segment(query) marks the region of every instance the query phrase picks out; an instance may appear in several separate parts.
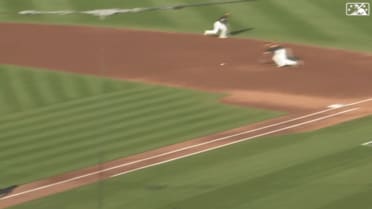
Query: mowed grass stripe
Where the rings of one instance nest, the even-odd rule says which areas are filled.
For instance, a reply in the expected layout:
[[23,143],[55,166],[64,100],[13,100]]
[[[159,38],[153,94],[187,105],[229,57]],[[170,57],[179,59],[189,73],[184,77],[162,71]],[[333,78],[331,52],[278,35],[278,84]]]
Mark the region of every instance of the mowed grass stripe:
[[[173,203],[179,205],[184,205],[187,207],[192,207],[194,202],[206,201],[211,202],[213,197],[218,197],[231,192],[245,190],[242,188],[250,188],[251,191],[261,191],[259,192],[252,192],[248,194],[235,192],[238,202],[233,202],[225,203],[223,207],[230,208],[235,204],[245,204],[245,197],[251,200],[248,205],[252,204],[256,201],[266,197],[293,190],[295,188],[310,184],[314,181],[325,176],[331,175],[340,171],[350,169],[355,167],[354,163],[368,163],[370,154],[366,152],[359,152],[358,148],[356,148],[318,158],[313,160],[300,163],[287,167],[282,167],[281,169],[272,171],[264,175],[253,178],[246,178],[245,180],[234,183],[224,187],[219,187],[202,195],[198,195]],[[287,181],[281,183],[280,179],[285,178],[291,179]],[[356,154],[355,158],[349,156],[355,156],[352,154]]]
[[[155,91],[151,92],[146,92],[140,93],[132,97],[127,97],[125,93],[122,92],[118,94],[110,95],[117,97],[110,100],[104,100],[107,98],[103,97],[99,98],[99,101],[90,102],[85,104],[78,104],[77,108],[66,107],[62,109],[49,111],[50,112],[38,112],[41,116],[32,117],[28,116],[28,120],[23,120],[18,123],[18,121],[14,121],[14,123],[10,123],[7,121],[3,122],[7,123],[2,126],[5,130],[5,128],[11,128],[16,127],[21,128],[18,126],[27,126],[36,122],[40,123],[44,121],[50,122],[48,121],[51,119],[67,116],[75,116],[79,113],[81,115],[77,115],[78,118],[85,113],[90,115],[93,111],[98,115],[103,113],[95,112],[96,111],[107,110],[107,108],[119,105],[124,105],[122,104],[130,105],[137,102],[142,100],[147,101],[146,98],[152,98],[152,96],[162,98],[166,93],[162,91]],[[152,102],[151,100],[148,102]]]
[[[191,28],[194,32],[198,32],[202,34],[204,30],[212,26],[215,19],[219,17],[224,12],[215,11],[219,8],[212,6],[207,10],[203,9],[203,7],[196,7],[185,9],[173,11],[158,11],[164,14],[164,16],[171,20],[175,23],[173,28],[177,28],[177,30],[186,32],[190,32]],[[151,0],[159,5],[172,5],[187,4],[200,3],[200,0],[189,0],[186,2],[173,1],[165,0]],[[150,13],[146,15],[151,15]],[[184,21],[186,19],[189,21]],[[215,16],[212,15],[215,14]]]
[[19,103],[14,95],[13,90],[10,88],[12,80],[7,72],[0,70],[0,77],[1,81],[0,84],[1,86],[0,91],[1,97],[2,99],[0,100],[1,104],[0,114],[5,114],[9,112],[13,112],[17,111],[19,107]]
[[[371,35],[372,31],[370,25],[371,21],[371,17],[349,17],[344,14],[345,6],[346,1],[341,1],[336,3],[328,1],[316,0],[307,1],[319,9],[317,11],[325,11],[331,17],[323,18],[321,22],[325,25],[325,31],[330,33],[334,32],[333,37],[334,43],[330,42],[324,44],[330,45],[334,45],[346,49],[353,49],[371,51],[371,45],[365,43],[371,43],[372,41]],[[330,21],[335,20],[340,24],[334,24]]]
[[[50,89],[46,91],[51,91],[55,90],[53,86],[61,84],[57,81],[51,83],[49,80],[59,76],[58,74],[50,72],[44,71],[37,73],[33,71],[22,68],[18,68],[7,66],[0,66],[1,79],[2,82],[5,82],[8,78],[10,83],[1,83],[1,87],[6,91],[11,93],[12,98],[8,98],[9,100],[9,104],[18,108],[14,110],[20,112],[50,104],[48,101],[44,100],[42,94],[39,90],[40,86],[47,84],[46,85],[45,89]],[[71,98],[60,96],[59,91],[55,91],[49,95],[59,99],[60,100],[67,100]],[[71,75],[64,75],[63,77],[67,77],[71,79],[73,77],[78,77]],[[80,94],[77,96],[81,97],[86,95]]]
[[[364,187],[360,187],[357,191],[353,188],[352,188],[351,192],[350,191],[349,187],[344,187],[344,191],[348,191],[348,195],[337,200],[330,202],[329,203],[318,208],[319,209],[345,209],[358,207],[359,208],[367,208],[372,204],[372,200],[370,197],[372,193],[372,187],[370,186],[365,186]],[[350,193],[353,192],[354,190],[355,192],[354,193]],[[334,192],[336,191],[331,191]]]
[[[32,71],[19,71],[23,75],[22,82],[25,83],[29,83],[29,88],[34,90],[35,94],[39,94],[39,98],[34,98],[38,100],[39,106],[43,106],[52,104],[66,100],[67,96],[63,92],[61,88],[63,80],[62,81],[63,77],[56,76],[56,74],[46,72],[41,74],[36,74]],[[86,95],[77,89],[76,89],[77,95]],[[90,85],[85,83],[84,83],[84,85]],[[68,78],[71,79],[73,78]],[[77,82],[79,81],[74,81]]]
[[[44,142],[42,145],[43,147],[34,147],[28,150],[22,152],[27,156],[28,152],[39,151],[33,154],[33,160],[47,160],[51,158],[44,158],[49,155],[59,155],[58,152],[70,152],[82,150],[94,150],[94,148],[101,149],[103,145],[112,146],[117,146],[109,139],[116,134],[120,137],[118,142],[124,144],[128,143],[132,140],[137,140],[137,138],[129,137],[129,134],[132,133],[138,134],[138,131],[143,132],[147,130],[152,130],[157,129],[152,126],[155,121],[157,125],[163,123],[155,119],[153,120],[149,120],[144,123],[142,120],[133,124],[125,121],[121,123],[116,123],[110,127],[90,130],[90,132],[86,132],[82,131],[77,133],[74,132],[70,135],[55,136],[54,140],[49,145],[44,147]],[[21,160],[31,160],[28,158],[22,158],[22,156],[17,155],[13,156],[7,156],[12,158],[16,164],[18,156]],[[183,114],[187,115],[190,111],[187,111]],[[68,133],[72,132],[67,130]],[[62,158],[65,155],[61,155]],[[144,135],[144,133],[140,135]]]
[[[48,169],[48,166],[53,167],[57,165],[63,166],[67,162],[71,163],[74,162],[83,162],[92,161],[88,159],[93,159],[93,164],[95,161],[95,157],[97,157],[97,153],[104,153],[105,157],[105,160],[117,158],[119,153],[124,153],[133,150],[124,143],[120,142],[116,144],[110,140],[111,137],[115,137],[114,139],[123,141],[123,136],[114,136],[108,135],[106,138],[105,143],[91,144],[90,147],[76,147],[75,150],[69,150],[63,153],[54,153],[50,156],[45,156],[39,159],[35,158],[30,159],[26,158],[30,161],[23,164],[16,164],[17,169],[9,172],[10,173],[16,172],[18,173],[22,173],[37,169]],[[147,138],[143,144],[133,146],[133,148],[143,146],[148,147],[151,141],[157,142],[165,141],[160,139],[183,136],[186,137],[195,131],[206,131],[210,132],[207,127],[213,127],[234,121],[238,116],[228,116],[225,120],[214,121],[212,117],[206,116],[201,117],[198,121],[193,121],[189,119],[177,125],[182,125],[183,128],[168,129],[157,135],[151,135],[152,131],[140,137]],[[76,155],[70,155],[70,153],[76,153],[74,152],[80,153]],[[34,161],[40,162],[37,164],[30,163]],[[77,152],[82,150],[89,150],[82,152]]]
[[[313,135],[318,137],[309,137],[305,135],[300,135],[292,137],[295,141],[299,140],[301,145],[289,152],[288,148],[275,153],[266,153],[265,157],[251,159],[249,164],[245,163],[243,166],[233,165],[236,160],[230,159],[232,165],[219,165],[220,169],[221,175],[216,174],[222,181],[211,190],[210,195],[205,192],[206,196],[203,195],[199,198],[184,199],[191,204],[185,204],[182,200],[171,205],[182,205],[186,207],[199,208],[190,202],[208,202],[209,207],[216,208],[209,204],[213,202],[211,198],[222,197],[224,192],[218,190],[226,189],[224,194],[231,194],[239,201],[231,204],[233,205],[224,205],[219,208],[272,208],[267,206],[273,202],[276,207],[280,198],[275,199],[278,201],[262,201],[263,205],[251,205],[256,201],[260,201],[268,196],[275,195],[279,195],[282,199],[287,196],[292,198],[284,198],[287,200],[291,199],[298,200],[298,199],[286,194],[287,188],[295,190],[296,188],[313,183],[318,180],[328,176],[334,174],[347,170],[349,171],[355,169],[354,165],[367,165],[371,158],[371,152],[365,152],[364,148],[360,147],[359,142],[355,140],[358,132],[354,132],[353,136],[350,140],[352,147],[344,150],[338,151],[334,154],[329,154],[319,157],[319,151],[324,154],[329,149],[336,150],[340,147],[338,143],[342,143],[345,141],[339,141],[340,137],[328,136],[324,134],[319,136],[314,133]],[[243,173],[240,180],[246,179],[253,182],[259,179],[259,183],[255,185],[242,183],[240,188],[239,178],[235,177],[229,182],[230,170],[236,169],[236,174]],[[262,167],[267,162],[267,167],[280,168],[269,173],[262,175],[266,171],[271,169],[261,170],[261,174],[252,179],[253,170],[257,167]],[[243,157],[256,147],[246,148],[246,150],[241,149],[241,161],[247,161]],[[315,143],[315,148],[307,146],[304,142],[304,137],[306,141],[313,140]],[[224,184],[225,178],[232,187],[216,188],[219,185]],[[225,155],[220,154],[221,158],[230,156],[234,156],[234,152],[225,151]],[[192,169],[194,176],[202,176],[197,168]],[[173,184],[166,180],[158,178],[156,182],[163,182],[166,184]],[[335,186],[328,183],[318,184],[318,190],[322,186]],[[305,155],[301,153],[308,153],[312,157],[303,161]],[[298,203],[303,203],[297,201],[296,207],[287,207],[281,203],[282,208],[298,208]],[[286,161],[277,161],[282,156],[288,156]],[[265,139],[251,142],[263,143],[267,143]],[[209,170],[209,173],[219,173],[215,172],[208,167],[203,170]],[[158,169],[159,171],[167,173],[167,170],[162,169]],[[240,204],[244,204],[244,202],[248,203],[243,207],[239,207]],[[147,176],[157,176],[153,172]],[[333,138],[333,143],[326,139]],[[298,184],[291,188],[292,183]],[[208,165],[213,162],[212,157]],[[214,160],[217,165],[220,161]],[[145,182],[154,182],[153,179]],[[323,147],[325,143],[329,147]],[[297,151],[302,147],[303,151]],[[262,180],[259,176],[265,176]],[[359,154],[358,150],[364,152]],[[205,162],[200,164],[205,166]],[[178,191],[181,195],[183,191]],[[248,169],[243,168],[247,165]],[[348,138],[344,136],[343,140]],[[313,209],[318,207],[309,207]],[[344,143],[341,147],[345,147]],[[288,168],[288,172],[284,171]],[[161,208],[169,208],[164,206]],[[367,131],[367,126],[364,126]],[[185,184],[190,184],[190,181]],[[191,176],[185,175],[191,178]],[[272,190],[277,192],[271,192]],[[260,195],[267,194],[264,196]]]
[[[193,208],[197,209],[208,208],[221,209],[230,208],[237,209],[250,208],[254,209],[265,208],[275,208],[279,209],[298,208],[313,209],[317,208],[332,209],[348,208],[356,205],[361,208],[368,208],[370,201],[366,194],[372,192],[369,189],[372,157],[371,148],[360,146],[372,133],[370,127],[371,117],[314,132],[287,136],[267,137],[227,147],[188,158],[149,168],[102,182],[97,183],[28,203],[14,208],[21,209],[36,208],[47,209],[51,206],[59,209],[62,202],[73,202],[72,208],[94,208],[98,201],[92,203],[92,197],[99,198],[103,194],[103,203],[107,209],[128,207],[137,209],[158,208],[168,209],[177,208]],[[348,203],[346,208],[341,206],[342,200],[355,201],[354,204]],[[145,201],[137,201],[143,197],[147,197]],[[273,149],[276,145],[281,149]],[[100,192],[104,186],[104,193]],[[94,159],[99,159],[98,154]],[[361,198],[356,198],[359,193]]]
[[[56,76],[55,74],[47,73],[42,76],[38,76],[37,79],[38,79],[40,83],[44,82],[46,86],[49,86],[48,90],[49,94],[54,94],[55,100],[55,102],[61,102],[65,100],[64,98],[68,98],[67,93],[66,95],[62,86],[65,85],[64,82],[65,79],[74,81],[73,82],[75,95],[84,95],[84,97],[90,96],[94,94],[89,90],[89,89],[98,84],[93,85],[89,85],[90,81],[91,82],[90,78],[89,80],[83,77],[68,77]],[[97,92],[96,94],[101,94]]]
[[[350,168],[346,168],[333,173],[329,175],[319,177],[315,180],[313,180],[299,184],[295,187],[288,190],[282,191],[280,195],[276,194],[272,194],[250,205],[250,208],[260,208],[265,201],[274,203],[281,201],[282,208],[297,208],[298,202],[302,202],[312,200],[310,205],[306,208],[323,208],[323,207],[334,203],[344,199],[349,199],[349,197],[353,197],[368,188],[368,184],[362,183],[354,183],[357,182],[368,182],[368,178],[360,179],[360,173],[365,173],[364,176],[368,176],[370,169],[371,171],[372,166],[367,163],[363,165],[356,165]],[[343,179],[349,177],[354,180],[352,183]],[[343,176],[340,182],[335,181],[338,176]],[[283,196],[292,197],[285,200],[280,200]],[[333,194],[331,195],[323,195],[325,194]],[[326,188],[322,186],[327,185]],[[363,202],[362,200],[357,202]],[[248,207],[247,203],[246,207]]]
[[45,11],[56,10],[60,9],[61,10],[65,10],[72,7],[70,3],[70,0],[56,0],[52,2],[51,2],[47,0],[29,0],[34,3],[32,8],[36,10],[41,10]]
[[9,11],[9,8],[7,8],[5,1],[0,1],[0,14],[5,12]]
[[[0,109],[0,113],[3,118],[16,113],[22,114],[30,110],[34,110],[58,103],[74,100],[124,89],[126,87],[136,85],[131,83],[125,83],[108,79],[102,79],[92,76],[81,76],[70,73],[60,73],[43,70],[33,69],[29,69],[22,67],[18,67],[6,65],[0,65],[0,88],[3,92],[0,92],[7,100],[3,103],[4,107]],[[12,111],[7,110],[7,106],[12,107]]]
[[20,82],[20,78],[21,74],[17,71],[5,71],[5,72],[1,74],[4,76],[2,80],[9,79],[9,81],[8,86],[4,86],[4,89],[10,93],[13,98],[10,101],[10,105],[14,105],[16,107],[16,111],[21,111],[27,107],[25,106],[31,106],[31,107],[35,104],[32,104],[33,98],[32,100],[32,95],[29,94],[28,88],[24,88],[22,82]]
[[149,89],[150,88],[144,88],[140,88],[120,90],[114,92],[108,93],[101,95],[96,95],[88,97],[67,101],[57,104],[50,105],[43,107],[33,109],[23,112],[6,115],[0,118],[0,128],[4,127],[9,128],[11,127],[6,125],[12,125],[13,123],[24,122],[28,122],[28,120],[33,120],[38,119],[42,120],[45,117],[52,117],[58,114],[63,114],[68,111],[74,112],[75,111],[80,111],[84,110],[87,106],[94,107],[91,105],[103,105],[102,103],[106,104],[107,102],[114,101],[113,99],[119,99],[119,96],[128,97],[132,94],[139,94],[143,93],[147,94]]
[[[4,1],[0,1],[1,9],[5,14],[5,16],[8,16],[10,20],[11,19],[17,20],[19,17],[19,16],[16,11],[25,10],[28,8],[32,8],[33,7],[33,3],[30,1],[24,1],[24,0],[20,2],[20,0],[13,0],[7,1],[9,0],[2,0]],[[16,2],[18,3],[15,3]]]
[[[154,141],[161,140],[165,138],[175,139],[181,136],[185,139],[195,137],[195,132],[202,131],[207,135],[208,134],[214,133],[218,130],[222,130],[229,129],[229,126],[234,127],[245,124],[247,119],[239,115],[230,115],[229,117],[225,117],[220,120],[212,120],[212,118],[205,118],[204,120],[188,121],[179,121],[177,124],[179,125],[172,128],[168,128],[162,132],[152,134],[151,132],[147,135],[149,138],[148,140]],[[130,149],[136,149],[136,147],[142,147],[146,146],[147,142],[144,138],[143,140],[130,141],[133,142],[125,146]],[[225,127],[225,129],[221,128]],[[176,140],[171,140],[174,141]]]
[[35,95],[39,95],[39,98],[34,98],[37,99],[39,104],[38,107],[51,104],[61,101],[61,99],[66,98],[65,95],[62,95],[58,92],[53,91],[54,88],[51,86],[59,85],[59,83],[55,83],[50,81],[49,79],[42,78],[37,75],[39,74],[36,74],[31,71],[25,71],[24,70],[23,75],[27,75],[26,79],[28,80],[24,79],[25,84],[27,82],[34,85],[30,85],[29,87],[35,91]]
[[[345,8],[345,3],[349,2],[351,3],[354,1],[339,0],[339,2],[334,3],[336,2],[317,0],[310,0],[306,2],[313,4],[319,8],[321,8],[327,10],[329,15],[338,20],[342,22],[343,22],[344,26],[340,28],[348,29],[352,29],[351,31],[347,30],[341,32],[352,33],[353,31],[355,36],[360,37],[358,36],[370,37],[371,32],[370,21],[371,23],[371,18],[370,16],[366,17],[349,17],[344,14]],[[367,1],[359,1],[362,2],[369,2]],[[324,20],[327,21],[327,19]]]
[[[181,100],[188,97],[182,94],[170,94],[166,96],[164,92],[159,92],[162,93],[154,98],[152,97],[137,97],[134,101],[128,102],[128,100],[121,101],[118,103],[112,104],[85,112],[77,112],[72,115],[66,115],[50,118],[47,120],[33,124],[25,127],[24,126],[18,127],[16,126],[5,134],[0,135],[4,140],[3,146],[12,146],[32,140],[34,138],[41,137],[38,135],[46,135],[51,131],[58,131],[62,132],[70,126],[74,129],[78,131],[90,126],[90,124],[98,124],[102,125],[111,121],[115,121],[115,117],[119,116],[131,120],[136,118],[143,114],[151,114],[152,111],[160,111],[165,110],[169,102],[172,105],[178,105],[177,102],[188,102],[187,105],[191,105],[193,100]],[[10,139],[10,143],[6,143],[6,139]],[[25,138],[21,139],[24,134]],[[59,128],[63,126],[63,130]],[[32,135],[32,138],[27,136]],[[48,129],[47,132],[43,130]]]
[[[129,138],[125,138],[119,135],[115,139],[116,143],[108,139],[112,136],[110,135],[107,136],[103,135],[105,139],[105,144],[92,145],[91,147],[78,148],[75,153],[78,153],[83,156],[81,159],[76,159],[75,158],[76,162],[81,161],[86,163],[93,159],[92,163],[95,163],[97,153],[105,152],[105,160],[117,158],[118,156],[122,156],[126,153],[131,153],[137,150],[142,151],[159,146],[159,142],[163,145],[170,143],[164,141],[165,138],[169,138],[173,137],[173,135],[169,135],[170,133],[174,134],[174,140],[174,141],[178,141],[180,136],[184,139],[189,136],[195,136],[195,134],[189,134],[197,131],[210,133],[219,129],[231,122],[230,126],[236,125],[231,121],[238,119],[235,117],[238,117],[242,119],[241,123],[244,124],[243,119],[240,114],[239,116],[236,116],[226,117],[226,121],[222,120],[214,122],[213,117],[208,117],[211,121],[203,123],[201,119],[199,122],[192,121],[194,120],[191,116],[191,121],[184,121],[184,125],[182,124],[180,132],[178,132],[176,127],[172,132],[166,134],[163,139],[160,135],[158,140],[150,140],[144,136],[140,136],[148,141],[143,141],[143,146],[136,145],[131,147],[127,148],[126,141]],[[42,167],[48,165],[52,167],[57,165],[59,163],[68,167],[76,165],[70,163],[74,162],[74,155],[70,155],[75,152],[67,152],[63,154],[51,152],[51,156],[47,157],[42,157],[39,161],[39,159],[32,158],[29,163],[21,164],[14,166],[20,169],[13,170],[8,172],[17,172],[24,173],[23,170],[28,166],[39,166],[31,163],[36,161],[41,163],[41,168],[30,167],[31,170],[46,169],[50,169],[46,167]],[[71,161],[66,161],[69,156],[72,157]],[[208,127],[214,127],[210,130],[208,130]],[[149,132],[149,138],[153,132]],[[62,162],[56,162],[59,158]],[[177,138],[177,131],[180,135]],[[85,140],[88,141],[92,139],[90,138]],[[155,142],[151,145],[150,141]],[[80,145],[76,144],[74,145],[77,147]],[[88,152],[92,152],[91,156]],[[182,135],[186,133],[186,136]],[[105,148],[101,150],[103,146]],[[84,160],[84,156],[86,157]],[[87,165],[83,163],[83,165]]]
[[[157,28],[162,27],[171,28],[177,25],[173,20],[166,17],[162,11],[151,11],[153,12],[137,13],[130,13],[124,14],[126,18],[121,17],[123,16],[118,15],[110,17],[111,24],[118,25],[130,25],[135,28],[138,24],[143,25],[148,28]],[[83,1],[72,1],[71,3],[73,8],[79,11],[99,9],[108,8],[125,8],[148,7],[153,7],[157,5],[156,1],[148,0],[140,0],[142,1],[128,2],[107,2],[93,1],[88,4]],[[74,15],[79,18],[79,22],[83,22],[93,24],[105,25],[107,23],[103,21],[97,21],[99,20],[98,16],[93,18],[88,15],[78,14],[80,15]],[[134,23],[133,20],[137,20]]]
[[[4,118],[4,119],[0,121],[0,124],[3,123],[0,128],[9,129],[14,127],[25,126],[38,122],[39,123],[43,121],[50,120],[50,118],[54,118],[66,116],[71,115],[73,116],[77,114],[91,113],[93,111],[101,110],[111,106],[114,106],[118,104],[129,103],[135,103],[150,97],[162,97],[167,93],[160,89],[158,90],[150,91],[143,89],[139,91],[122,91],[107,95],[102,95],[97,97],[85,99],[83,101],[79,100],[60,105],[56,107],[54,106],[51,108],[44,108],[39,111],[33,111],[22,114],[17,115],[17,117]],[[18,120],[22,118],[27,118],[23,120]]]
[[23,104],[27,105],[21,110],[24,111],[24,109],[28,109],[28,107],[35,108],[44,104],[43,100],[42,95],[38,90],[37,87],[44,82],[39,82],[40,80],[34,77],[32,72],[28,71],[8,71],[10,74],[10,78],[14,84],[17,88],[14,93],[21,96],[24,100]]
[[[325,41],[333,39],[323,32],[323,31],[309,23],[306,19],[299,19],[291,10],[291,8],[285,7],[281,5],[276,1],[270,0],[272,1],[266,1],[266,5],[262,5],[256,8],[260,10],[264,14],[270,17],[271,20],[281,25],[284,30],[286,34],[282,34],[288,37],[293,36],[300,40],[300,39],[305,40],[312,41],[310,40]],[[311,33],[308,32],[311,31]]]
[[[223,96],[219,94],[209,94],[197,91],[151,85],[144,85],[132,82],[116,81],[89,76],[84,76],[36,70],[7,66],[1,68],[0,74],[7,74],[0,78],[10,82],[14,80],[21,84],[19,89],[10,88],[14,83],[0,82],[1,87],[5,89],[9,87],[15,95],[21,90],[28,89],[20,94],[22,100],[13,99],[9,104],[19,105],[24,108],[22,112],[9,112],[0,118],[0,156],[2,160],[0,178],[10,184],[19,184],[96,164],[98,160],[94,157],[99,152],[106,152],[105,160],[110,160],[190,139],[232,128],[248,123],[278,115],[278,113],[247,109],[225,105],[217,102]],[[34,103],[36,107],[31,107],[29,103]],[[39,98],[33,98],[37,93]]]
[[[344,20],[349,20],[353,19],[345,16],[342,12],[346,4],[342,3],[331,3],[332,7],[328,8],[323,5],[325,1],[320,0],[312,1],[308,1],[302,0],[301,5],[307,9],[305,10],[291,10],[291,12],[301,19],[305,19],[315,27],[322,31],[331,37],[336,41],[348,41],[354,37],[366,38],[366,33],[362,32],[359,27],[354,24],[349,24]],[[281,0],[276,2],[284,7],[289,8],[294,2],[290,0]],[[335,6],[341,9],[334,14]],[[344,36],[338,36],[342,32]]]
[[[99,123],[98,126],[91,129],[84,130],[76,129],[74,130],[66,129],[66,131],[59,134],[40,137],[37,137],[38,141],[29,146],[23,147],[18,151],[4,152],[1,157],[15,158],[21,153],[27,154],[34,152],[45,151],[39,154],[44,154],[56,147],[60,148],[64,146],[70,146],[78,147],[87,144],[88,146],[97,142],[98,143],[109,136],[119,135],[120,139],[125,139],[125,143],[129,143],[132,141],[139,142],[139,138],[147,134],[153,135],[157,132],[166,132],[170,129],[177,128],[176,124],[183,125],[180,127],[186,126],[185,121],[191,120],[201,120],[205,117],[209,120],[216,116],[221,115],[222,110],[218,110],[211,112],[200,113],[198,112],[204,108],[201,107],[197,108],[190,108],[189,110],[185,109],[184,111],[175,111],[164,114],[161,117],[151,118],[142,117],[138,120],[127,122],[127,120],[119,119],[122,122],[114,123],[108,127]],[[109,139],[105,139],[104,143],[111,143]],[[192,121],[193,124],[199,121]],[[232,115],[233,117],[237,117],[237,115]],[[100,128],[102,127],[106,127],[108,128]],[[45,142],[39,142],[45,140]]]
[[[78,121],[70,121],[66,124],[48,127],[49,126],[43,127],[30,133],[24,133],[13,137],[12,140],[18,142],[4,147],[4,149],[10,149],[9,154],[16,155],[18,154],[10,150],[16,146],[20,146],[19,151],[20,153],[24,153],[27,151],[36,151],[37,144],[41,143],[46,146],[55,145],[54,143],[58,142],[58,137],[66,135],[70,137],[66,140],[60,141],[61,144],[74,141],[81,135],[87,135],[90,137],[96,137],[97,134],[103,131],[104,135],[111,132],[111,130],[119,125],[121,131],[129,126],[134,126],[143,124],[155,122],[158,120],[166,120],[173,117],[174,112],[181,114],[184,112],[189,115],[189,109],[200,111],[208,107],[198,106],[194,104],[196,103],[188,100],[181,100],[169,103],[169,100],[162,101],[157,103],[153,103],[149,108],[145,106],[136,110],[134,109],[130,111],[125,108],[119,107],[117,111],[104,115],[95,117],[93,112],[93,118],[83,118]],[[7,151],[0,153],[0,157],[5,157]],[[22,146],[26,143],[30,143],[30,142],[34,143],[28,146]],[[162,114],[152,114],[155,112],[164,113]],[[41,150],[44,147],[40,147]]]
[[[148,124],[157,123],[152,126],[148,126],[144,124],[142,127],[137,125],[129,126],[134,129],[126,129],[121,127],[121,124],[117,124],[109,130],[105,129],[104,132],[98,131],[98,133],[92,135],[97,139],[92,138],[89,134],[82,134],[73,138],[77,138],[76,143],[67,143],[56,144],[59,150],[63,151],[71,149],[77,149],[73,151],[82,150],[83,146],[89,146],[83,148],[92,148],[97,147],[98,149],[102,146],[110,146],[116,147],[111,140],[113,139],[117,139],[126,143],[136,142],[140,141],[141,137],[153,136],[153,133],[158,133],[155,131],[159,131],[166,133],[170,131],[177,126],[172,126],[173,124],[167,120],[163,122],[164,121],[149,121]],[[214,111],[211,113],[204,113],[204,116],[200,116],[199,118],[204,117],[210,118],[212,116],[218,115],[218,112]],[[186,111],[182,116],[188,115],[187,119],[185,116],[185,120],[190,120],[193,116],[189,116]],[[40,153],[41,155],[48,154],[48,150],[50,151],[50,149],[45,149],[47,151]],[[55,151],[51,151],[50,154],[55,155],[59,155]],[[100,144],[101,142],[101,146],[96,146]],[[40,151],[39,149],[34,151]],[[33,155],[37,157],[37,154]],[[43,159],[49,159],[48,157]],[[202,120],[198,122],[203,122]],[[61,147],[66,146],[63,148]]]

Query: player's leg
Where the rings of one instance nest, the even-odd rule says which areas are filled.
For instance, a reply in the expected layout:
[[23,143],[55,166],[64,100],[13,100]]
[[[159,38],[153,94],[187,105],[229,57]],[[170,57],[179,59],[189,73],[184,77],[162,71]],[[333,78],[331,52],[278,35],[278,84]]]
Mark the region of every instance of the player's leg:
[[299,65],[300,62],[295,60],[287,59],[286,58],[284,59],[277,57],[274,56],[273,59],[274,63],[280,68],[280,67],[295,66]]
[[298,60],[286,59],[284,62],[284,66],[296,66],[300,63],[299,62]]
[[274,56],[272,58],[273,62],[278,66],[276,67],[284,67],[286,64],[286,59],[287,61],[286,57],[279,53],[280,54],[274,54]]
[[228,30],[228,28],[226,24],[222,24],[222,22],[219,26],[219,29],[220,33],[219,38],[227,38]]
[[293,50],[291,50],[287,48],[285,48],[284,51],[283,55],[284,55],[282,59],[283,59],[281,63],[282,64],[281,67],[290,66],[297,66],[303,63],[298,57],[295,57],[292,51]]
[[204,35],[218,35],[219,30],[220,26],[220,22],[218,21],[216,21],[213,26],[213,29],[211,30],[206,30],[204,33]]

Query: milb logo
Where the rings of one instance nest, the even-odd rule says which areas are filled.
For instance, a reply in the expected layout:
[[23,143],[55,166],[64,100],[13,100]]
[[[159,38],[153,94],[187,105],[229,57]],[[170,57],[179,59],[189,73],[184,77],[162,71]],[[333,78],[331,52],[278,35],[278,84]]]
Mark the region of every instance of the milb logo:
[[369,16],[370,14],[370,4],[367,2],[349,2],[351,3],[346,3],[346,10],[345,12],[347,16]]

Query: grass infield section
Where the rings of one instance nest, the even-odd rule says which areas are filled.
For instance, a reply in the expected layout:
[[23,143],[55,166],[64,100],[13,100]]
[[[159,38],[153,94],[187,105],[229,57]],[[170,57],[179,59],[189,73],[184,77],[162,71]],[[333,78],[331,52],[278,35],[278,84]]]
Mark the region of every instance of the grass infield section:
[[367,43],[372,43],[372,27],[370,27],[372,16],[362,17],[349,17],[345,15],[345,3],[353,1],[345,0],[334,0],[330,1],[320,0],[257,0],[241,3],[210,5],[202,7],[193,7],[176,10],[151,11],[139,13],[129,13],[111,16],[101,21],[98,17],[83,14],[61,15],[18,15],[17,12],[24,10],[50,11],[55,10],[67,10],[82,11],[100,9],[111,9],[116,8],[123,9],[144,8],[213,2],[213,0],[145,0],[138,1],[132,0],[123,1],[119,0],[52,0],[1,0],[0,5],[0,21],[9,22],[30,22],[60,24],[94,25],[169,31],[180,32],[188,32],[201,34],[206,29],[212,27],[213,21],[227,11],[231,13],[231,27],[233,31],[251,29],[236,36],[313,44],[343,48],[371,51],[372,45]]
[[132,154],[199,137],[226,130],[280,115],[279,113],[222,104],[218,101],[223,95],[206,93],[197,91],[99,78],[91,76],[84,76],[10,66],[0,66],[0,171],[0,189],[10,185],[24,183],[96,164],[101,161],[107,161]]
[[286,209],[290,208],[313,209],[332,209],[369,208],[372,203],[372,181],[371,177],[372,169],[372,148],[360,144],[371,139],[372,133],[372,116],[314,132],[285,136],[267,137],[249,141],[191,157],[139,171],[112,179],[14,207],[11,209],[29,209],[33,208],[44,209],[53,208],[57,209],[94,208],[115,209],[119,208],[154,209],[203,209],[207,208],[220,209],[263,209]]

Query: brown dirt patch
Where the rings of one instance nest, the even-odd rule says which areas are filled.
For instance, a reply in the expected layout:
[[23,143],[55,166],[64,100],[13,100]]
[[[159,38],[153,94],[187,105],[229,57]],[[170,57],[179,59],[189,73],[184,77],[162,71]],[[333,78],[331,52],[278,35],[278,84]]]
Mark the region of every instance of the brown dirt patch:
[[[279,134],[316,129],[371,114],[372,112],[371,102],[352,106],[360,109],[337,116],[340,111],[348,111],[349,107],[332,110],[281,124],[283,122],[314,111],[318,111],[333,103],[348,103],[372,97],[372,56],[365,54],[295,45],[290,45],[301,58],[305,59],[305,67],[280,69],[273,66],[258,63],[262,50],[262,41],[234,39],[223,40],[195,35],[149,32],[101,28],[18,24],[0,24],[2,36],[0,40],[0,63],[37,67],[123,79],[136,80],[224,93],[229,94],[223,101],[244,105],[251,105],[263,108],[271,108],[288,111],[289,115],[260,123],[165,147],[62,175],[20,186],[9,195],[21,194],[0,201],[0,209],[108,178],[113,175],[123,172],[130,172],[143,167],[188,155],[244,139],[267,134]],[[215,141],[223,136],[224,140]],[[307,124],[310,120],[317,122]],[[83,175],[88,177],[76,178]],[[296,126],[303,123],[307,125]],[[219,65],[226,62],[224,66]]]
[[[255,40],[237,39],[222,40],[200,35],[179,34],[85,27],[0,24],[2,35],[0,57],[0,63],[29,66],[80,73],[84,73],[117,78],[136,80],[229,93],[233,94],[227,101],[266,107],[275,107],[286,110],[297,109],[314,109],[327,105],[331,102],[343,102],[372,96],[372,83],[370,79],[372,75],[372,55],[303,46],[288,45],[301,57],[305,60],[305,66],[298,68],[279,69],[275,67],[258,63],[263,47],[263,43]],[[227,64],[220,67],[222,62]],[[266,97],[258,96],[263,93]]]

